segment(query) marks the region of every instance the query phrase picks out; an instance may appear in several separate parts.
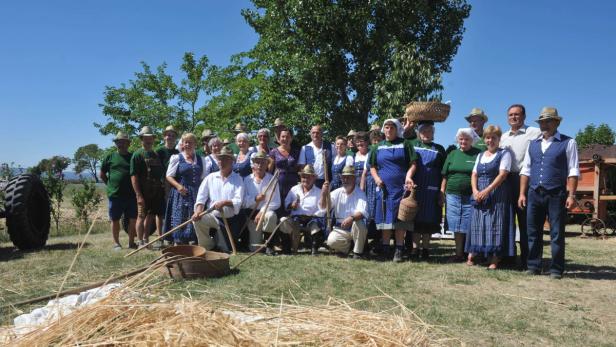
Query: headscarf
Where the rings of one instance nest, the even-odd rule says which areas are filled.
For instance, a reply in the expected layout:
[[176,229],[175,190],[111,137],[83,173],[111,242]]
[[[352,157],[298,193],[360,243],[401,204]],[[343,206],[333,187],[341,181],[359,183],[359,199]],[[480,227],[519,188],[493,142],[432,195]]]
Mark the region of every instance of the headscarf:
[[403,139],[404,137],[404,128],[403,126],[398,119],[392,118],[388,119],[383,122],[383,127],[381,128],[381,132],[384,133],[384,128],[386,123],[390,122],[395,124],[397,132],[397,137]]

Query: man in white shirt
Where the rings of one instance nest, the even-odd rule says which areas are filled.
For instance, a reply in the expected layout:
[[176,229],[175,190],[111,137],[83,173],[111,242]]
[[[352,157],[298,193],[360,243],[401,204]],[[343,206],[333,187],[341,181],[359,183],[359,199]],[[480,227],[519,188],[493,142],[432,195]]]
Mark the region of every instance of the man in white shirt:
[[[277,217],[275,212],[281,205],[279,189],[277,182],[273,182],[274,187],[265,192],[273,177],[271,174],[266,172],[269,156],[263,152],[257,152],[251,158],[253,173],[244,178],[244,197],[243,208],[247,210],[245,215],[250,216],[251,211],[257,208],[257,212],[253,218],[247,222],[247,227],[249,232],[250,250],[255,251],[263,241],[263,233],[270,234],[273,232],[277,222]],[[266,255],[275,255],[275,252],[271,244],[267,244],[266,251]],[[266,211],[265,207],[271,195],[271,199]],[[259,229],[255,228],[261,224]]]
[[296,252],[301,236],[301,232],[305,233],[304,239],[306,244],[310,243],[312,247],[312,255],[318,255],[318,249],[323,240],[322,235],[325,229],[325,221],[323,217],[324,211],[324,204],[321,204],[325,197],[321,190],[315,185],[316,175],[313,166],[307,163],[300,173],[301,183],[293,187],[286,196],[284,204],[285,208],[290,211],[290,216],[281,218],[282,223],[280,227],[283,233],[291,235],[292,239],[292,249]]
[[[367,214],[367,205],[365,193],[360,189],[356,189],[355,180],[355,171],[353,166],[345,166],[341,174],[342,187],[331,192],[331,206],[333,214],[335,218],[335,225],[327,239],[327,244],[331,250],[336,252],[343,257],[347,257],[352,242],[354,243],[353,254],[353,259],[361,259],[367,234],[367,229],[364,219]],[[325,182],[323,188],[324,195],[329,192],[329,183]]]
[[[193,219],[195,230],[199,244],[209,250],[216,248],[224,252],[230,252],[230,244],[223,223],[223,217],[227,219],[231,231],[238,234],[232,236],[236,239],[239,235],[242,220],[239,216],[244,191],[242,177],[232,171],[234,156],[232,150],[225,146],[218,155],[220,167],[220,171],[214,172],[208,175],[202,182],[199,188],[195,204]],[[214,207],[213,211],[202,216],[199,214],[207,208],[206,208]],[[210,233],[211,229],[215,230],[213,238]]]
[[509,187],[511,194],[511,200],[514,204],[514,212],[517,219],[517,224],[519,232],[520,258],[520,268],[525,271],[527,267],[528,245],[526,210],[518,207],[516,203],[520,193],[520,170],[526,154],[530,142],[541,136],[541,132],[538,128],[529,126],[525,124],[526,115],[524,106],[520,104],[514,104],[507,109],[507,117],[508,123],[511,127],[509,131],[505,131],[501,137],[500,147],[509,149],[512,156],[511,170],[506,182]]
[[567,210],[575,205],[575,196],[579,174],[579,167],[576,140],[557,131],[562,119],[554,107],[544,107],[537,121],[543,136],[531,142],[527,150],[520,173],[520,192],[518,204],[521,209],[527,207],[527,224],[529,251],[527,263],[527,275],[537,275],[541,273],[542,265],[543,241],[543,226],[547,216],[550,224],[551,249],[552,261],[550,267],[550,276],[553,280],[562,278],[565,266],[565,227],[567,216]]
[[[310,135],[312,140],[309,144],[302,146],[298,160],[298,164],[301,170],[303,165],[309,164],[313,166],[316,176],[315,184],[320,189],[325,179],[325,170],[328,170],[329,179],[331,180],[331,170],[333,155],[335,148],[332,143],[323,140],[322,129],[320,125],[316,125],[311,128]],[[323,159],[325,156],[325,164]]]

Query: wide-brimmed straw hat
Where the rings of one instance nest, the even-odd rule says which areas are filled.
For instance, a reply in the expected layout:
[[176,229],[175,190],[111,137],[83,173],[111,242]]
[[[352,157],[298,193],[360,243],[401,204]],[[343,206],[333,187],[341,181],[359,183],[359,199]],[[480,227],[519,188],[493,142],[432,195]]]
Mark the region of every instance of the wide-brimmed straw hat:
[[247,128],[245,124],[241,123],[237,123],[234,128],[234,132],[245,132]]
[[172,132],[177,135],[177,132],[173,125],[170,125],[166,127],[163,132],[163,136],[166,135],[167,132]]
[[204,129],[201,134],[201,139],[206,139],[211,138],[216,136],[216,135],[212,130],[208,129]]
[[348,132],[347,136],[348,137],[346,138],[351,137],[356,135],[356,131],[352,129]]
[[251,159],[253,162],[259,160],[268,160],[269,158],[268,154],[262,151],[261,151],[254,153],[251,157]]
[[278,118],[276,118],[274,122],[274,127],[284,127],[285,125],[282,119]]
[[539,122],[544,120],[555,119],[561,122],[562,118],[563,117],[560,117],[556,108],[552,107],[543,107],[540,113],[539,118],[534,121]]
[[355,170],[353,166],[345,166],[342,171],[341,174],[341,176],[355,176]]
[[314,168],[311,164],[308,164],[303,167],[303,168],[299,173],[300,176],[305,175],[316,176],[316,174]]
[[139,137],[150,136],[154,136],[154,134],[152,130],[149,126],[144,126],[139,133]]
[[121,131],[119,131],[116,135],[113,140],[114,142],[119,141],[123,141],[123,140],[127,141],[131,141],[130,140],[127,134]]
[[232,149],[227,146],[224,146],[221,150],[219,154],[216,155],[219,157],[225,157],[223,156],[234,158],[234,154],[232,150]]
[[488,117],[482,109],[478,108],[473,108],[469,114],[465,117],[466,121],[470,122],[470,118],[474,116],[478,116],[480,117],[486,122],[488,121]]

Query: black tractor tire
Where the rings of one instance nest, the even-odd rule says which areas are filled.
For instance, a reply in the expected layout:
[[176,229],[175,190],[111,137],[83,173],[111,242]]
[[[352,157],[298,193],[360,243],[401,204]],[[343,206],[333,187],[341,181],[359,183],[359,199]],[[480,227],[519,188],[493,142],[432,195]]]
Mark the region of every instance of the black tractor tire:
[[33,174],[22,174],[11,179],[7,185],[5,191],[5,205],[6,223],[9,235],[11,240],[16,247],[21,250],[29,250],[42,248],[45,244],[49,235],[50,225],[50,202],[49,195],[39,177]]

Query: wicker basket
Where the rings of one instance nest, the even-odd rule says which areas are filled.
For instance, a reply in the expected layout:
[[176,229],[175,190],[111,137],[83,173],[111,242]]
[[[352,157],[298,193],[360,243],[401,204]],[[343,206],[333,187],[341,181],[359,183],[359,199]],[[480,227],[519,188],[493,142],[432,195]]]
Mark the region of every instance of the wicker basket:
[[406,106],[405,113],[405,117],[412,121],[428,121],[442,122],[446,120],[449,114],[450,110],[450,105],[437,102],[433,101],[423,102],[419,101],[415,101],[410,103]]

